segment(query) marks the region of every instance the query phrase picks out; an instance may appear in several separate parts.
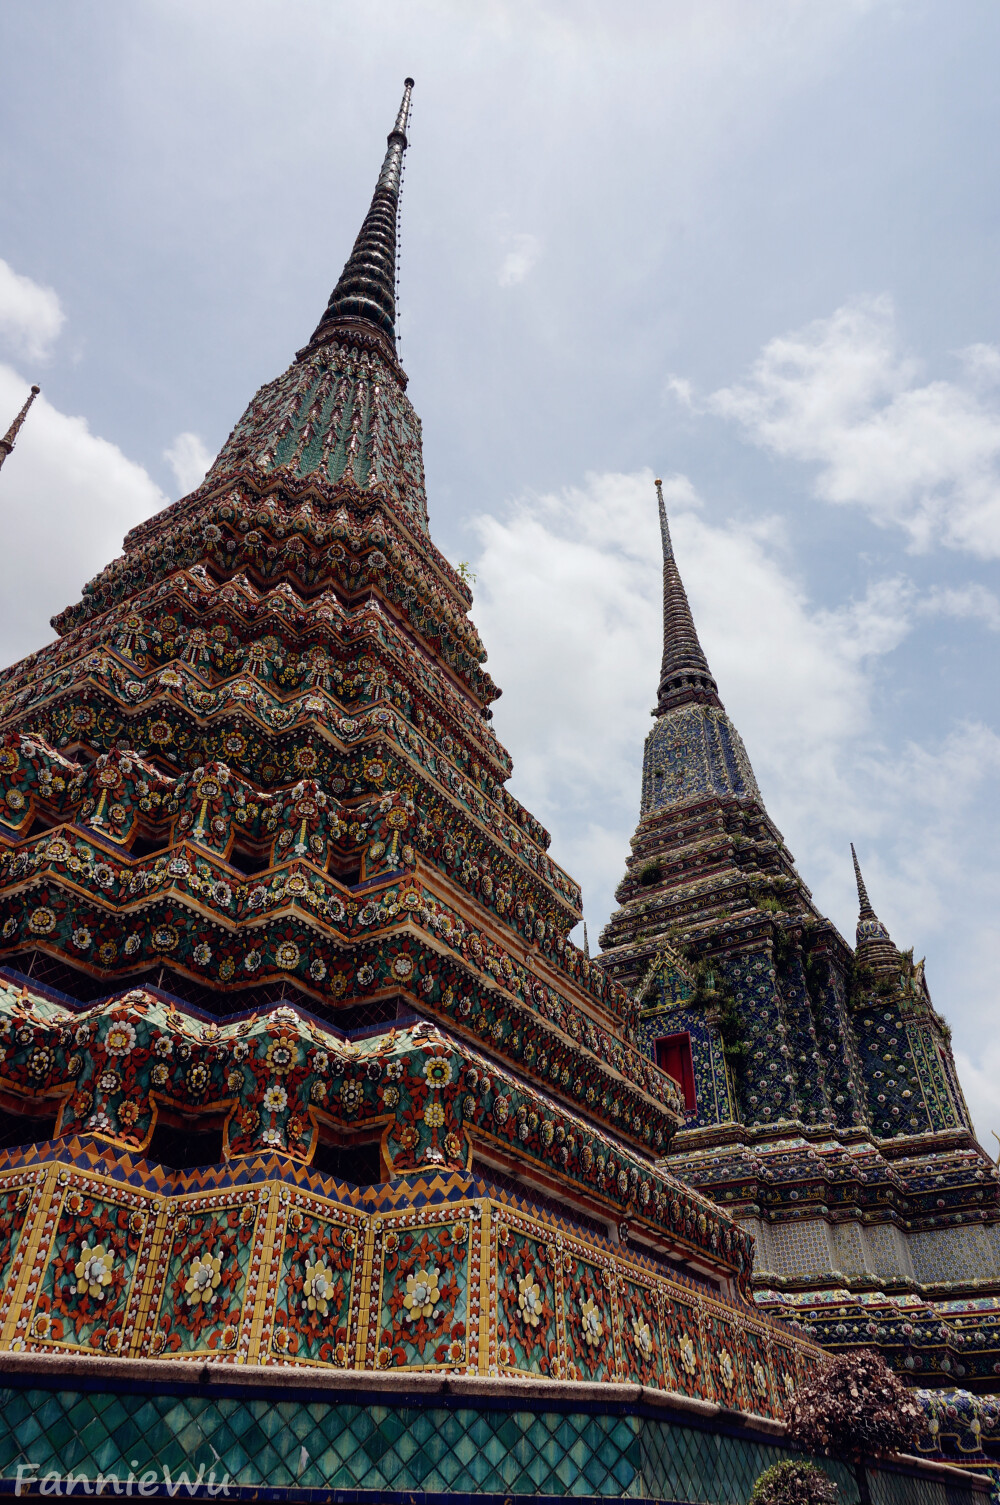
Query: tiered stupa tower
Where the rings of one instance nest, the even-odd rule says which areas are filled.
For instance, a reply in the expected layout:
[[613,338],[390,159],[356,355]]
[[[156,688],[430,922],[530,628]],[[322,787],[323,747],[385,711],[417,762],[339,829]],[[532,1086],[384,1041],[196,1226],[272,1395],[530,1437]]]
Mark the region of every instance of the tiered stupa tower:
[[922,965],[896,947],[872,908],[855,858],[861,912],[854,952],[816,907],[763,801],[742,742],[721,703],[677,569],[660,487],[657,483],[663,549],[664,645],[655,719],[644,750],[639,824],[598,962],[611,978],[627,987],[641,1010],[640,1034],[649,1053],[683,1084],[686,1120],[663,1164],[733,1213],[756,1240],[754,1284],[759,1303],[796,1317],[825,1344],[877,1344],[904,1371],[923,1383],[995,1387],[1000,1367],[1000,1219],[996,1167],[977,1143],[955,1069],[947,1026],[932,1004]]
[[[0,1468],[129,1475],[168,1489],[179,1468],[224,1471],[245,1490],[514,1491],[680,1497],[679,1471],[693,1448],[676,1417],[729,1415],[726,1498],[752,1484],[762,1417],[776,1418],[817,1350],[748,1302],[753,1241],[727,1213],[661,1168],[681,1111],[678,1083],[640,1050],[629,992],[568,940],[581,912],[578,886],[550,859],[546,831],[504,788],[511,764],[489,725],[495,689],[469,612],[470,590],[430,540],[419,425],[394,343],[396,214],[412,84],[408,79],[369,213],[316,331],[285,373],[258,392],[199,488],[129,534],[123,551],[55,621],[58,641],[0,675],[0,1102],[6,1150],[0,1160],[0,1335],[8,1397],[0,1422]],[[628,1380],[646,1399],[624,1424],[599,1387]],[[556,1385],[588,1381],[587,1406]]]

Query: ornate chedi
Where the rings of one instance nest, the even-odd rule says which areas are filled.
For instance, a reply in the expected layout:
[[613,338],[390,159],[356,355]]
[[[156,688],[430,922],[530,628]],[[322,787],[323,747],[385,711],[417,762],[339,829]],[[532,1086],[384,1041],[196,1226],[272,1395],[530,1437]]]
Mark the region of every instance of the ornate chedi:
[[[489,725],[494,688],[469,614],[470,590],[430,541],[419,431],[394,343],[395,218],[411,88],[409,81],[367,218],[317,331],[286,372],[256,395],[200,487],[127,536],[125,550],[56,621],[57,641],[0,676],[0,1330],[9,1396],[0,1419],[0,1472],[31,1484],[66,1469],[114,1471],[175,1493],[177,1469],[221,1468],[234,1488],[496,1489],[589,1493],[678,1495],[683,1415],[730,1416],[726,1456],[744,1494],[758,1468],[760,1439],[819,1350],[751,1302],[752,1239],[729,1214],[662,1168],[662,1157],[683,1114],[680,1084],[640,1048],[638,1013],[625,986],[572,945],[580,892],[548,855],[548,835],[504,788],[511,764]],[[412,1410],[448,1390],[452,1411],[432,1424]],[[490,1422],[468,1386],[489,1381]],[[52,1416],[55,1442],[26,1419]],[[615,1421],[629,1385],[631,1421]]]
[[897,949],[871,907],[855,857],[861,910],[854,952],[815,906],[766,810],[740,737],[726,715],[697,636],[671,545],[661,491],[657,482],[663,543],[664,651],[655,721],[644,748],[640,821],[599,962],[610,978],[628,988],[640,1010],[639,1033],[647,1052],[682,1083],[686,1120],[662,1164],[733,1214],[757,1241],[753,1282],[759,1304],[792,1318],[826,1346],[877,1345],[896,1366],[921,1384],[996,1387],[1000,1367],[1000,1216],[997,1169],[977,1142],[955,1070],[947,1026],[932,1004],[921,963]]

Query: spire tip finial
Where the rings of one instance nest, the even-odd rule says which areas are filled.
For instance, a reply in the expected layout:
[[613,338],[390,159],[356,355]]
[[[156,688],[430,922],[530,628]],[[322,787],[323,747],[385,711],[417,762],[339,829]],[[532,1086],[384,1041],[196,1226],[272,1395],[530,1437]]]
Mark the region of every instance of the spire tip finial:
[[874,914],[861,870],[854,844],[852,841],[850,844],[856,880],[860,909],[863,917],[867,917]]
[[718,690],[697,635],[686,594],[676,566],[663,492],[662,478],[655,478],[663,563],[663,654],[655,715],[661,715],[674,706],[694,701],[720,706]]
[[408,147],[407,131],[414,80],[407,76],[395,122],[387,138],[387,148],[371,204],[355,243],[308,348],[333,336],[338,329],[350,331],[360,326],[380,340],[393,361],[397,361],[396,331],[397,232],[403,157]]
[[0,441],[0,467],[2,465],[14,447],[18,434],[25,420],[27,414],[40,389],[39,385],[33,384],[30,389],[30,393],[6,433]]
[[886,965],[891,971],[897,964],[897,954],[885,926],[873,909],[861,871],[853,841],[851,849],[859,900],[859,917],[856,932],[856,943],[860,953],[877,966]]

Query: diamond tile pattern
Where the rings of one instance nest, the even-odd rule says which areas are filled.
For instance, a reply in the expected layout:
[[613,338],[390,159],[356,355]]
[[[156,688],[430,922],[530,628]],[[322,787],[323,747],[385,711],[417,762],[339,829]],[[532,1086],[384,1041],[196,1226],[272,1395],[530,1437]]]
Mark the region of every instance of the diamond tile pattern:
[[[130,1470],[138,1479],[149,1468],[175,1483],[182,1470],[193,1484],[202,1468],[203,1488],[229,1474],[232,1485],[249,1490],[294,1491],[366,1490],[379,1493],[418,1491],[425,1496],[520,1495],[620,1498],[743,1505],[759,1472],[786,1454],[778,1447],[646,1416],[367,1403],[232,1396],[7,1388],[0,1391],[0,1481],[15,1479],[18,1462],[35,1464],[37,1481],[47,1474],[117,1475],[124,1487]],[[872,1478],[872,1505],[974,1505],[973,1492],[900,1474],[880,1473]],[[854,1505],[858,1497],[852,1476],[841,1464],[827,1463],[841,1490],[842,1505]]]

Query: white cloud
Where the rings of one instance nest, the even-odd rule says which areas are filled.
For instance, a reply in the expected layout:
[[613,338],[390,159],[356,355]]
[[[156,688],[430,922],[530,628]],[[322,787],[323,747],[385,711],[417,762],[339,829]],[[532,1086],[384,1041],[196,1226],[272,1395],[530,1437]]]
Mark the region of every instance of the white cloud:
[[920,610],[929,615],[938,615],[960,620],[978,621],[992,631],[1000,631],[1000,600],[992,591],[978,583],[969,583],[958,587],[933,587],[920,606]]
[[[929,978],[938,1006],[953,1018],[959,1043],[973,1032],[1000,1039],[1000,1013],[992,993],[996,958],[979,957],[980,937],[991,932],[1000,897],[1000,818],[994,791],[1000,772],[1000,736],[980,723],[928,726],[920,742],[899,738],[885,690],[886,659],[928,612],[967,616],[993,626],[990,593],[973,586],[921,594],[904,576],[874,581],[863,596],[831,609],[818,608],[795,577],[778,523],[722,527],[706,518],[686,477],[665,484],[676,552],[702,641],[729,712],[744,738],[769,810],[787,837],[820,904],[851,940],[857,909],[848,843],[856,839],[874,902],[899,943],[932,953]],[[518,501],[505,516],[480,518],[475,618],[491,651],[490,669],[505,691],[496,708],[496,731],[514,755],[513,791],[553,830],[552,856],[582,882],[592,946],[611,908],[637,819],[641,754],[655,695],[661,644],[659,544],[652,475],[591,475],[584,486]],[[969,1091],[984,1134],[985,1098]]]
[[198,435],[192,432],[182,432],[175,439],[172,445],[164,451],[163,456],[171,466],[182,496],[194,490],[204,478],[214,458]]
[[[939,543],[987,558],[1000,557],[1000,398],[990,388],[1000,369],[1000,351],[978,344],[962,352],[965,382],[937,380],[920,384],[918,364],[901,350],[890,298],[850,301],[828,318],[768,341],[744,382],[717,390],[707,399],[707,409],[737,423],[752,442],[778,455],[818,465],[815,492],[829,503],[861,505],[878,525],[903,528],[916,550]],[[675,378],[669,385],[678,399],[694,404],[689,385]]]
[[[491,669],[506,691],[496,710],[496,727],[516,753],[514,785],[529,806],[560,830],[559,857],[581,878],[594,913],[606,916],[637,816],[639,760],[655,695],[661,645],[659,543],[652,475],[592,475],[584,487],[520,501],[504,519],[481,518],[476,617],[491,651]],[[891,650],[908,631],[912,590],[904,581],[885,581],[837,612],[816,611],[786,569],[775,523],[721,529],[700,517],[690,480],[676,476],[664,484],[675,545],[706,652],[765,783],[780,784],[788,777],[809,791],[840,778],[835,752],[867,723],[871,690],[865,660]],[[591,815],[586,831],[578,830],[581,810]]]
[[984,343],[976,343],[956,352],[957,357],[963,366],[969,379],[984,386],[992,385],[1000,381],[1000,351],[995,346]]
[[980,1141],[991,1156],[995,1157],[1000,1149],[992,1131],[1000,1131],[1000,1043],[990,1042],[973,1060],[965,1051],[955,1051],[955,1058],[960,1082],[973,1119],[977,1126]]
[[541,252],[541,243],[536,236],[526,233],[520,233],[509,236],[510,246],[501,264],[498,276],[499,285],[504,288],[523,283],[537,262]]
[[0,337],[14,353],[34,362],[45,361],[66,320],[56,291],[15,272],[6,261],[0,259]]
[[[82,585],[120,552],[125,531],[167,504],[168,499],[143,468],[126,457],[116,445],[91,433],[85,419],[64,414],[47,402],[43,393],[35,402],[0,476],[5,557],[9,564],[0,605],[0,663],[6,664],[40,647],[52,638],[49,617],[80,598]],[[8,366],[0,365],[0,412],[14,412],[23,400],[26,380]]]

